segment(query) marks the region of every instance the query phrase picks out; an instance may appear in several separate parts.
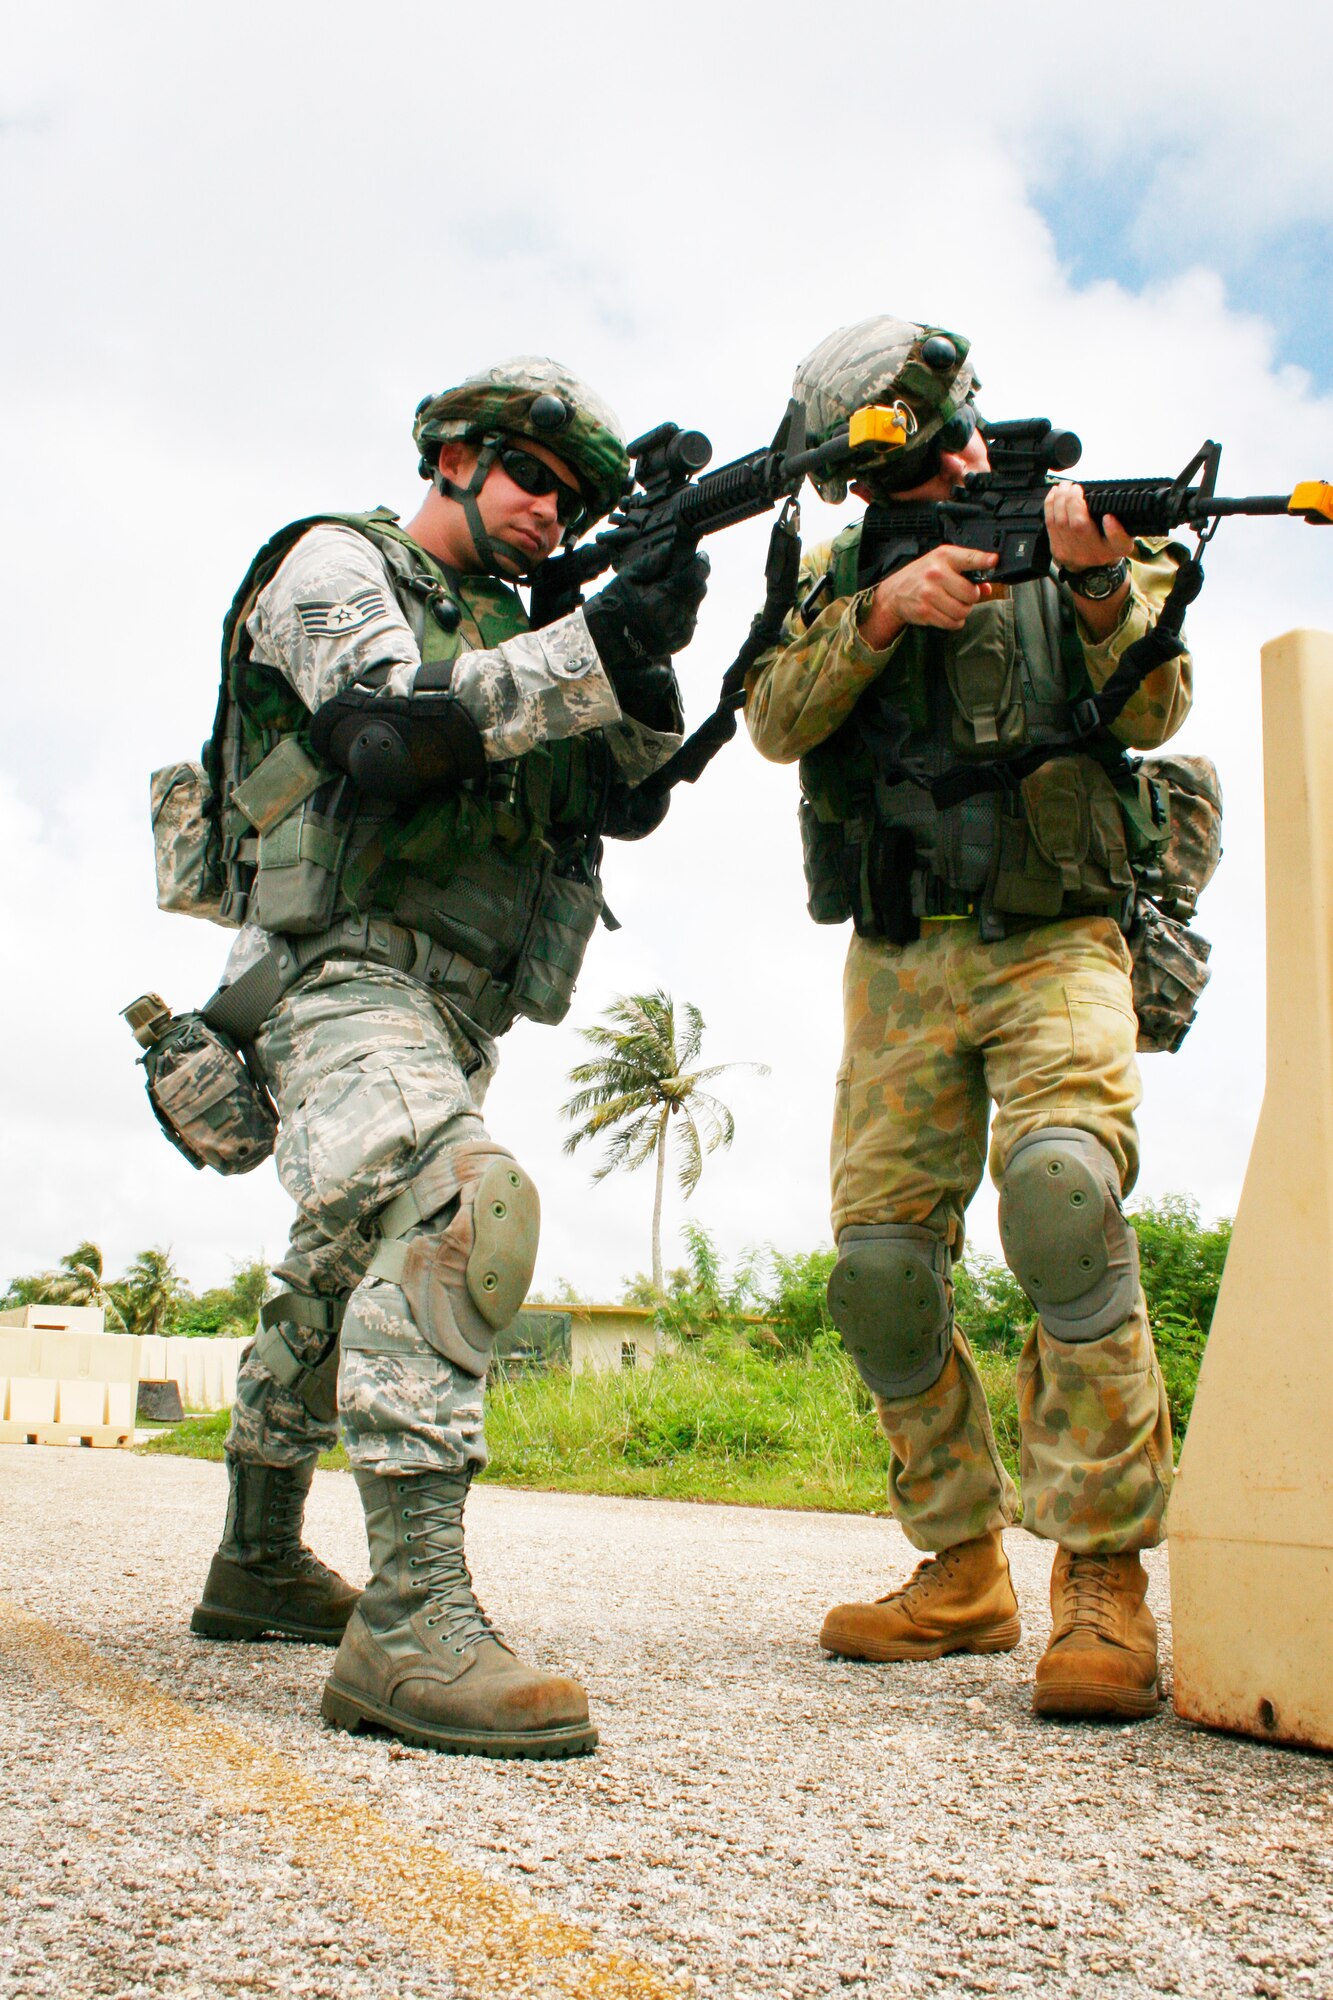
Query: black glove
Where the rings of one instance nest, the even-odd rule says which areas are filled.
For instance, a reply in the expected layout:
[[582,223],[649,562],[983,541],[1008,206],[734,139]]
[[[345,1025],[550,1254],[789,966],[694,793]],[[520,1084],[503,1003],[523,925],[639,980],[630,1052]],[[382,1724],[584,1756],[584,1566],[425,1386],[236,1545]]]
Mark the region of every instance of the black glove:
[[689,644],[706,590],[710,564],[707,556],[697,551],[682,555],[643,547],[630,552],[613,580],[586,604],[585,615],[600,657],[614,681],[618,669],[636,667],[674,654]]
[[666,790],[655,790],[650,781],[634,788],[619,783],[611,787],[602,830],[608,837],[636,841],[654,831],[664,820],[670,804],[670,793]]

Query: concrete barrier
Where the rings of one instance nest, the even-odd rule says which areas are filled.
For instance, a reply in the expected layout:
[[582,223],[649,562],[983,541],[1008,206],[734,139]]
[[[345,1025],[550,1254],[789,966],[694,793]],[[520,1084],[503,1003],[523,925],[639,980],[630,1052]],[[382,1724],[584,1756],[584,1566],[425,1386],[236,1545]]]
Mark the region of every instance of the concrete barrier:
[[1190,1720],[1274,1741],[1333,1749],[1333,1454],[1333,947],[1333,634],[1299,630],[1264,646],[1262,667],[1267,929],[1267,1068],[1265,1094],[1169,1514],[1175,1708]]
[[114,1335],[32,1323],[22,1326],[0,1325],[0,1443],[79,1444],[90,1446],[126,1446],[133,1442],[138,1374],[137,1342]]

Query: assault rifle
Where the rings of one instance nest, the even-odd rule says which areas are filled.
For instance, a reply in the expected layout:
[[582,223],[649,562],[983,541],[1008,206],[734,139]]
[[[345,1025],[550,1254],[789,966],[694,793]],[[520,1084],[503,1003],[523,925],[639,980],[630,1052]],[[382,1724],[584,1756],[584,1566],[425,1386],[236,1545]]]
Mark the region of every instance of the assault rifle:
[[[825,469],[872,482],[887,453],[908,445],[911,420],[902,405],[862,407],[822,445],[807,449],[803,410],[793,399],[772,444],[706,474],[712,448],[705,434],[666,422],[629,446],[636,471],[631,489],[593,541],[544,562],[532,576],[531,623],[537,628],[576,608],[586,584],[639,547],[660,547],[665,555],[694,548],[702,537],[786,503],[770,540],[764,603],[737,658],[724,676],[716,710],[637,794],[645,808],[681,781],[693,782],[733,733],[748,671],[779,636],[795,601],[800,548],[795,498],[805,477]],[[1198,536],[1198,552],[1183,564],[1154,627],[1130,647],[1109,681],[1074,717],[1076,737],[936,780],[898,764],[898,772],[929,789],[939,805],[953,804],[973,791],[1008,786],[1060,750],[1074,748],[1111,723],[1148,672],[1184,648],[1179,636],[1186,608],[1202,586],[1201,550],[1226,515],[1295,515],[1314,525],[1333,524],[1333,482],[1303,481],[1289,494],[1226,498],[1215,492],[1222,446],[1208,439],[1177,477],[1087,482],[1082,488],[1095,521],[1112,514],[1132,536],[1164,536],[1183,526]],[[865,515],[859,554],[857,587],[867,588],[933,548],[952,544],[998,556],[985,581],[1013,583],[1049,575],[1052,559],[1043,506],[1055,474],[1071,470],[1083,452],[1078,436],[1037,418],[978,425],[987,446],[990,470],[968,474],[948,500],[926,503],[875,501]],[[821,577],[799,606],[804,623],[811,624],[834,579]]]
[[[532,578],[532,624],[541,626],[577,607],[585,584],[640,546],[693,547],[703,537],[795,499],[804,478],[824,469],[871,480],[888,452],[908,444],[910,433],[900,407],[865,406],[821,446],[806,448],[803,411],[793,401],[771,446],[749,453],[710,473],[711,443],[702,432],[664,423],[633,442],[634,486],[593,541],[544,562]],[[875,502],[863,526],[858,583],[864,588],[937,546],[952,544],[997,554],[989,580],[1010,583],[1047,575],[1052,564],[1043,508],[1052,473],[1066,472],[1078,462],[1083,447],[1077,435],[1039,418],[981,425],[991,470],[968,474],[949,500],[927,503]],[[1208,439],[1178,476],[1087,482],[1084,491],[1094,520],[1111,513],[1133,535],[1164,535],[1185,526],[1206,541],[1227,515],[1297,515],[1318,526],[1333,523],[1333,483],[1302,481],[1291,494],[1227,498],[1215,492],[1221,446]]]

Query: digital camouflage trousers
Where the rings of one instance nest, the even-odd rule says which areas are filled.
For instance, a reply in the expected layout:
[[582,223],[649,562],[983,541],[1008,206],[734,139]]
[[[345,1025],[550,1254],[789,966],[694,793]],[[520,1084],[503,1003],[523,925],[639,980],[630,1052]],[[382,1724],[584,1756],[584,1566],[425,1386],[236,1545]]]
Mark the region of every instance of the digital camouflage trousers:
[[[338,1369],[337,1416],[352,1464],[394,1474],[484,1464],[483,1378],[468,1372],[434,1348],[398,1285],[365,1273],[380,1244],[373,1219],[427,1167],[488,1140],[479,1114],[493,1065],[428,989],[405,975],[358,962],[332,961],[307,974],[282,1000],[257,1035],[257,1048],[281,1117],[275,1157],[280,1180],[298,1207],[287,1251],[273,1273],[283,1290],[346,1302]],[[338,1425],[313,1411],[301,1391],[309,1376],[285,1387],[251,1349],[241,1367],[226,1449],[241,1459],[274,1466],[299,1463],[336,1442]],[[315,1363],[330,1345],[327,1333],[284,1322],[282,1336],[299,1357]]]
[[[1141,1098],[1127,946],[1112,921],[1090,917],[1044,925],[993,943],[981,943],[974,920],[928,922],[917,942],[902,947],[854,937],[844,974],[845,1048],[838,1077],[832,1148],[833,1226],[916,1223],[962,1251],[965,1212],[985,1170],[990,1106],[989,1165],[997,1184],[1013,1146],[1038,1128],[1062,1125],[1091,1133],[1108,1149],[1127,1192],[1139,1167],[1133,1114]],[[1029,1331],[1017,1369],[1024,1526],[1075,1551],[1115,1553],[1159,1542],[1172,1469],[1170,1420],[1141,1290],[1135,1310],[1119,1328],[1092,1342],[1057,1341],[1037,1319]],[[890,1448],[889,1503],[911,1541],[923,1550],[941,1550],[1016,1519],[1018,1495],[998,1456],[983,1388],[965,1340],[955,1329],[952,1352],[938,1381],[919,1395],[875,1402]]]

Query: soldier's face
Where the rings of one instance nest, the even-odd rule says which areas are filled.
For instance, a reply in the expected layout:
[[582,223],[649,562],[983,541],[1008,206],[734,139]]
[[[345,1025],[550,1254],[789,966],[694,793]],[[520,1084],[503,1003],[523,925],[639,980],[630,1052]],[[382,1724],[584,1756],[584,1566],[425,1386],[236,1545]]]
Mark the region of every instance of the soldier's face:
[[[892,504],[941,501],[949,499],[966,474],[989,470],[989,459],[985,441],[979,430],[975,430],[961,451],[941,453],[938,471],[930,478],[911,487],[895,490],[890,497]],[[869,503],[876,497],[871,487],[863,482],[855,482],[851,490]]]
[[[559,516],[560,495],[554,490],[533,494],[518,484],[497,460],[490,469],[476,501],[486,530],[493,541],[522,549],[528,567],[552,554],[564,533]],[[548,447],[524,436],[518,443],[525,454],[543,464],[577,498],[580,494],[577,478],[567,465]],[[466,485],[476,464],[477,451],[471,446],[460,448],[458,470],[449,474],[459,484]]]

